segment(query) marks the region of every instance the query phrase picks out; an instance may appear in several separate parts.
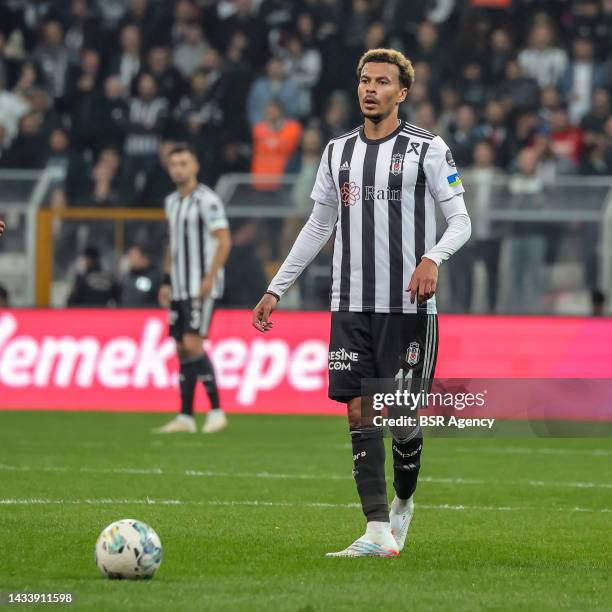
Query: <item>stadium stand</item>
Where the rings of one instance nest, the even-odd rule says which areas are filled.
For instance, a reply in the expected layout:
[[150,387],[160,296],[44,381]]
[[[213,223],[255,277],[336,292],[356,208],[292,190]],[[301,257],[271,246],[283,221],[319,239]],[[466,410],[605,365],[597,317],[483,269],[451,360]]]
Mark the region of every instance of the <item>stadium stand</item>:
[[[440,297],[449,311],[588,312],[590,294],[601,289],[596,215],[602,210],[607,190],[601,180],[612,175],[612,0],[418,0],[231,0],[5,0],[0,7],[0,169],[49,170],[53,178],[43,203],[55,210],[86,207],[159,208],[171,187],[164,173],[166,151],[173,141],[188,141],[195,146],[202,162],[202,180],[211,185],[234,185],[227,192],[237,245],[257,259],[248,263],[250,279],[270,277],[308,210],[306,183],[311,179],[319,150],[329,138],[347,131],[360,121],[355,95],[355,65],[367,48],[393,45],[413,60],[417,74],[410,101],[401,111],[406,119],[441,135],[447,141],[469,187],[468,203],[475,218],[473,243],[448,267],[455,277]],[[60,227],[54,227],[58,270],[74,276],[74,255],[84,249],[93,236],[91,231],[68,230],[78,238],[76,249]],[[327,264],[323,253],[323,263],[304,279],[289,302],[302,307],[325,307],[325,293],[321,287]],[[278,117],[283,117],[279,141],[288,140],[278,158],[266,157],[267,133],[277,130]],[[101,228],[97,245],[108,263],[114,240]],[[226,304],[248,306],[259,290],[255,286],[244,304],[241,292],[226,296]],[[231,257],[228,287],[241,285],[230,277],[242,274],[242,258]],[[268,205],[279,209],[278,218],[260,213]],[[287,180],[264,183],[268,172]],[[238,178],[254,170],[253,181]],[[132,245],[146,238],[135,232]]]

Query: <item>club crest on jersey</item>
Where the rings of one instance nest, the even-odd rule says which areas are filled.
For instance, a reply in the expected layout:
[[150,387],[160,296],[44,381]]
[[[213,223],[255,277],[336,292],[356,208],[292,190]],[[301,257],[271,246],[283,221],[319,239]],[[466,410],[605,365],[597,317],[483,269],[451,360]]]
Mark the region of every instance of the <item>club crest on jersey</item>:
[[341,191],[341,199],[345,206],[352,206],[356,203],[360,196],[360,187],[353,181],[349,182],[345,182],[342,186]]
[[402,173],[403,169],[403,165],[404,155],[401,153],[397,153],[392,156],[391,165],[391,174],[396,176]]
[[411,342],[407,350],[406,355],[405,361],[411,366],[413,366],[417,364],[419,360],[420,356],[420,347],[418,342]]

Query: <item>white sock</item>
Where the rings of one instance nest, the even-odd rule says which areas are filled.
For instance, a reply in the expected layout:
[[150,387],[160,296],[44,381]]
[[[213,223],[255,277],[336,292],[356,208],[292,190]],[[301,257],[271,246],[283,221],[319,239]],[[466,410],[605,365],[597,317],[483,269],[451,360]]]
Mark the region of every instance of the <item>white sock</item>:
[[392,502],[391,506],[391,510],[396,513],[399,514],[406,511],[408,509],[409,503],[412,498],[410,498],[407,500],[401,500],[396,496]]
[[188,421],[193,421],[194,417],[193,415],[189,415],[181,413],[180,412],[177,416],[178,421],[179,420]]
[[370,521],[367,524],[366,532],[366,536],[373,537],[379,536],[386,532],[390,532],[390,522]]

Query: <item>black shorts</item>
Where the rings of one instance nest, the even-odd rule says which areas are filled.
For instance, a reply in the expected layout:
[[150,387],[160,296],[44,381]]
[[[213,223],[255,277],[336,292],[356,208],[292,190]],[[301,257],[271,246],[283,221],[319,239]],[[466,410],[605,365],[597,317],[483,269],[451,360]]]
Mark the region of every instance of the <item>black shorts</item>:
[[208,337],[209,329],[214,307],[214,298],[194,298],[182,300],[171,301],[169,316],[169,335],[178,341],[182,340],[183,335],[188,334],[195,334],[204,338]]
[[436,314],[418,313],[370,313],[334,311],[332,315],[328,366],[329,372],[329,398],[343,402],[362,395],[362,379],[388,379],[412,377],[422,380],[430,387],[434,374],[437,356],[438,340],[438,323]]

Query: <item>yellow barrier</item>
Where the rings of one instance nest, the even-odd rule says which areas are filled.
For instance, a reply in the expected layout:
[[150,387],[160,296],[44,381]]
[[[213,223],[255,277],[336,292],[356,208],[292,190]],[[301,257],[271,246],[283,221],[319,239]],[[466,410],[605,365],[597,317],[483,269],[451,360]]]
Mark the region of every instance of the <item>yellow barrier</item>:
[[50,296],[53,273],[53,225],[56,220],[110,220],[115,221],[115,232],[114,241],[117,252],[122,253],[124,249],[124,221],[165,221],[164,211],[160,209],[139,209],[117,208],[102,210],[94,208],[68,208],[58,210],[50,209],[42,209],[38,211],[37,228],[36,281],[35,302],[37,307],[49,307],[51,295]]

